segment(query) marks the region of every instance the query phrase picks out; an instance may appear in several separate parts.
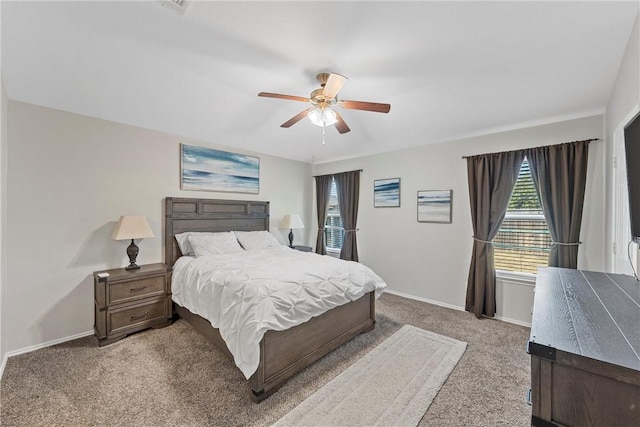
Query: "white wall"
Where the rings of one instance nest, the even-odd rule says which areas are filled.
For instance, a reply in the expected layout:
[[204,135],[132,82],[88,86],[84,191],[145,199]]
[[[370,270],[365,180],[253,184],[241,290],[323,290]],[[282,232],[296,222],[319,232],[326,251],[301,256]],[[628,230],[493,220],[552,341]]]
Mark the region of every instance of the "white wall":
[[[2,321],[4,313],[3,306],[3,296],[6,282],[5,277],[6,272],[4,255],[6,246],[4,244],[6,226],[5,225],[6,217],[5,213],[6,203],[6,156],[6,147],[7,141],[6,134],[7,130],[6,121],[7,99],[5,91],[4,82],[1,77],[2,75],[2,56],[0,51],[0,378],[4,370],[6,347],[4,344],[5,335],[3,330],[5,323]],[[0,22],[2,22],[2,5],[0,1]],[[2,31],[0,31],[0,46],[2,45],[1,38]]]
[[[605,253],[606,257],[606,271],[613,271],[613,254],[612,250],[614,238],[614,214],[613,187],[614,183],[613,150],[614,131],[619,127],[625,125],[630,113],[640,110],[640,17],[637,17],[620,66],[617,77],[605,114],[606,170],[605,168],[607,195],[605,204],[608,208],[606,212],[606,234],[605,245],[607,249]],[[638,259],[636,265],[640,265],[640,259]]]
[[[7,256],[8,271],[3,322],[7,325],[5,351],[14,351],[93,330],[93,271],[128,265],[125,249],[129,242],[111,240],[112,229],[120,215],[133,214],[146,215],[156,238],[141,240],[138,264],[163,261],[163,201],[166,196],[267,200],[271,202],[271,231],[285,244],[288,230],[279,230],[277,226],[285,213],[299,213],[307,225],[311,220],[311,195],[307,190],[312,183],[311,168],[309,164],[253,153],[260,157],[260,195],[185,191],[179,190],[180,142],[222,149],[226,147],[185,139],[171,135],[9,100],[8,120],[9,126],[8,140],[9,152],[7,214],[8,221]],[[308,230],[296,231],[296,241],[308,243]]]
[[7,247],[6,243],[7,235],[6,216],[7,205],[6,201],[7,189],[7,147],[8,143],[7,132],[7,98],[3,81],[0,78],[0,376],[3,371],[6,351],[7,347],[5,343],[7,334],[5,329],[7,324],[4,320],[6,313],[5,305],[7,301],[5,297],[7,285],[6,252]]
[[[314,166],[314,175],[318,175],[362,168],[358,228],[358,235],[360,261],[369,266],[386,280],[392,291],[453,307],[464,307],[466,286],[472,243],[472,231],[468,193],[466,162],[461,156],[554,144],[602,136],[602,116],[591,117],[427,146]],[[590,145],[588,179],[581,239],[583,243],[579,252],[579,268],[601,270],[604,264],[603,243],[603,205],[604,147],[600,141]],[[417,223],[416,191],[430,189],[453,189],[453,224]],[[532,287],[518,283],[501,281],[497,288],[498,310],[497,316],[529,324],[532,301]],[[373,179],[401,177],[401,208],[373,208]]]

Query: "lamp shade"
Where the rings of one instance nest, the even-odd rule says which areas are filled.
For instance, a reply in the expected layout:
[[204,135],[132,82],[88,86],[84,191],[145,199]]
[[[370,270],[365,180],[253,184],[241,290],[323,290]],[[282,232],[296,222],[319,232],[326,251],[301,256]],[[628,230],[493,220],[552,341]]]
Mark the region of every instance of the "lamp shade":
[[299,215],[295,214],[287,214],[289,215],[285,215],[281,223],[280,224],[280,228],[285,229],[299,229],[304,228],[304,226]]
[[116,226],[112,236],[114,240],[140,239],[145,238],[155,237],[149,226],[145,216],[121,216]]

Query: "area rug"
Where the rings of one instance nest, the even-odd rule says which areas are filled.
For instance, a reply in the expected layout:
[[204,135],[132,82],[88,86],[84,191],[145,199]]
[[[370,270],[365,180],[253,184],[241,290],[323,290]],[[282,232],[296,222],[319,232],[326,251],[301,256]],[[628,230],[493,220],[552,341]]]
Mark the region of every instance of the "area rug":
[[385,341],[332,380],[275,423],[274,426],[416,426],[466,350],[467,343],[411,326],[405,325]]

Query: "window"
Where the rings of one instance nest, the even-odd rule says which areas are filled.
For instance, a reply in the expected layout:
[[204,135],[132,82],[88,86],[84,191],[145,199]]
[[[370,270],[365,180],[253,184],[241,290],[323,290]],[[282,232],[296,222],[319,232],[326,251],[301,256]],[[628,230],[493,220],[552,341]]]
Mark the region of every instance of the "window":
[[495,258],[495,269],[514,272],[537,273],[537,266],[547,266],[551,243],[549,232],[533,182],[526,157],[521,167],[505,217],[500,229],[494,240]]
[[342,247],[344,236],[344,231],[339,211],[337,192],[335,180],[332,180],[331,189],[328,212],[325,224],[325,238],[327,250],[331,250],[340,251]]

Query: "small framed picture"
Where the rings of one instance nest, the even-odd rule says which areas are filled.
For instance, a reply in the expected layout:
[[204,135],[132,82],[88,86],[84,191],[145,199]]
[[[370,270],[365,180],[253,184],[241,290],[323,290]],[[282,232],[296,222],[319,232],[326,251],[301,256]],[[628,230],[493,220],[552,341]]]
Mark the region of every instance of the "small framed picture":
[[374,207],[400,207],[400,178],[391,178],[385,179],[374,180]]
[[445,223],[452,223],[452,190],[425,190],[417,192],[417,221],[420,222]]

